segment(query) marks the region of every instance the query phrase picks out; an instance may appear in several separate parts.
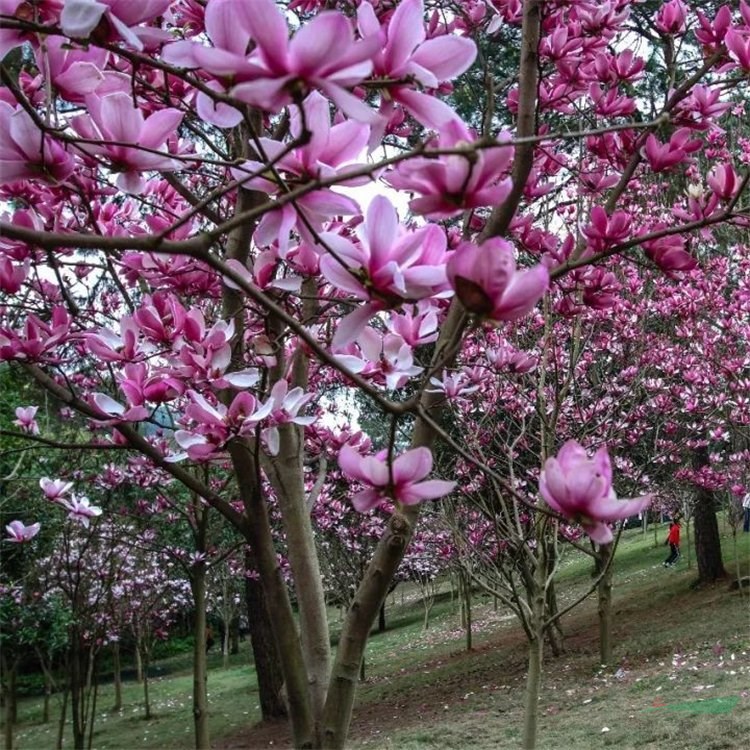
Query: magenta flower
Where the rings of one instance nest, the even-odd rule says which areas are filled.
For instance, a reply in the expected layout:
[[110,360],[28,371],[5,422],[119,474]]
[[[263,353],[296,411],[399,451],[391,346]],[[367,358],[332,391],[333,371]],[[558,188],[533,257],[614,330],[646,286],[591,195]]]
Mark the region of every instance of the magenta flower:
[[93,93],[104,81],[103,69],[109,54],[106,50],[95,47],[84,49],[74,47],[68,39],[61,36],[51,35],[46,37],[45,46],[34,51],[39,69],[48,71],[50,80],[55,90],[68,102],[83,103],[86,95]]
[[38,406],[30,406],[26,407],[17,407],[15,410],[16,419],[12,423],[20,428],[24,433],[35,435],[39,434],[39,427],[36,421],[35,416],[38,410]]
[[416,89],[413,84],[405,85],[400,81],[413,80],[423,88],[436,89],[442,82],[451,80],[466,71],[474,61],[477,51],[475,43],[470,38],[446,35],[428,39],[424,23],[424,0],[402,0],[385,25],[381,26],[371,4],[367,2],[361,3],[357,11],[357,24],[361,35],[366,41],[377,40],[377,53],[373,55],[373,78],[385,81],[399,81],[394,84],[385,84],[386,92],[382,98],[380,112],[386,120],[392,115],[394,102],[398,102],[426,127],[438,130],[457,116],[449,106],[435,97]]
[[356,339],[370,319],[378,312],[396,307],[406,301],[415,301],[434,296],[447,288],[445,269],[446,238],[442,229],[433,224],[409,233],[400,225],[397,212],[387,198],[378,195],[370,204],[365,220],[360,229],[360,242],[356,244],[338,234],[331,232],[322,233],[321,238],[331,252],[323,256],[320,263],[321,272],[331,284],[369,303],[346,316],[340,324],[333,342],[335,347],[344,346]]
[[[157,111],[145,119],[141,110],[135,106],[130,95],[120,90],[103,96],[91,95],[85,98],[90,115],[78,115],[71,120],[71,125],[82,137],[96,141],[105,141],[100,144],[88,144],[77,146],[84,154],[99,156],[109,161],[111,170],[120,173],[116,184],[124,191],[137,194],[143,191],[146,181],[142,172],[152,170],[171,171],[179,168],[180,164],[169,156],[164,147],[169,136],[175,133],[183,118],[183,113],[176,109],[168,108]],[[137,147],[146,147],[148,152]]]
[[254,0],[254,3],[236,3],[237,19],[249,32],[256,44],[256,53],[261,72],[255,80],[239,83],[230,93],[237,98],[271,112],[277,112],[296,99],[302,99],[310,90],[319,89],[348,116],[362,122],[375,122],[379,118],[364,102],[346,90],[361,83],[372,71],[371,56],[380,47],[378,38],[355,41],[350,21],[341,13],[333,11],[322,11],[299,29],[290,42],[286,20],[272,0]]
[[613,539],[612,531],[607,524],[639,513],[649,505],[652,497],[646,496],[619,502],[612,487],[612,470],[606,446],[602,446],[591,459],[583,447],[573,439],[563,445],[556,458],[548,458],[540,475],[539,486],[541,495],[551,508],[567,518],[579,522],[591,539],[599,544],[605,544]]
[[437,499],[451,492],[457,482],[438,480],[421,481],[431,472],[433,462],[432,453],[428,448],[422,447],[407,451],[394,460],[390,468],[387,459],[387,451],[382,451],[375,455],[363,456],[348,444],[343,446],[339,455],[339,465],[344,474],[370,487],[352,496],[352,505],[360,512],[365,512],[388,500],[406,505],[414,505],[426,500]]
[[655,25],[658,31],[664,34],[671,35],[681,34],[686,31],[687,9],[681,0],[670,0],[662,5],[657,13],[655,19]]
[[5,541],[16,543],[24,543],[30,540],[37,535],[40,529],[40,523],[35,523],[29,526],[24,525],[20,520],[13,520],[5,527],[9,536]]
[[[469,209],[499,204],[509,195],[512,183],[507,174],[513,152],[509,146],[467,152],[466,156],[457,154],[442,156],[438,158],[417,158],[401,163],[397,169],[386,176],[386,180],[396,189],[416,193],[421,196],[410,201],[409,206],[414,213],[421,214],[433,219],[449,218]],[[460,120],[451,120],[442,131],[436,148],[446,149],[470,145],[477,140]],[[502,135],[497,141],[501,142],[506,136]]]
[[60,24],[64,34],[70,38],[86,39],[98,28],[105,30],[108,36],[113,39],[120,38],[135,49],[140,50],[144,49],[144,41],[157,40],[165,36],[157,30],[137,26],[152,20],[166,11],[173,0],[100,0],[65,0],[65,5],[60,16]]
[[490,321],[516,320],[527,314],[541,298],[549,284],[549,273],[546,267],[540,264],[522,272],[517,272],[513,246],[503,239],[493,238],[481,245],[465,242],[459,245],[449,260],[447,266],[448,279],[459,299],[468,312]]
[[36,125],[28,113],[19,108],[15,109],[6,102],[0,100],[0,184],[7,184],[28,179],[39,179],[55,182],[61,182],[71,175],[75,168],[75,162],[60,143],[51,136],[42,132]]

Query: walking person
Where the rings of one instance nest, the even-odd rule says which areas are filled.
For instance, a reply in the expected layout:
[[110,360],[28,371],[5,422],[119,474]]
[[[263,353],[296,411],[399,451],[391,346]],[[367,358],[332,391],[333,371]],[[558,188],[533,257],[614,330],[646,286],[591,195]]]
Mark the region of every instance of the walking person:
[[748,491],[743,498],[742,506],[744,514],[743,523],[743,532],[750,532],[750,491]]
[[678,559],[681,555],[679,547],[680,541],[680,531],[681,529],[678,516],[677,518],[676,516],[670,524],[668,535],[664,545],[669,545],[670,549],[670,553],[663,563],[664,567],[669,567],[675,564]]

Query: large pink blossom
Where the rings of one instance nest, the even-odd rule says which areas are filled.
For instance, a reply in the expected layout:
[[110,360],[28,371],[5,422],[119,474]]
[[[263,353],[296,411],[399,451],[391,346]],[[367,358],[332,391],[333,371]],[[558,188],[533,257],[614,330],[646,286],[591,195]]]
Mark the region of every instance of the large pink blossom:
[[174,135],[184,116],[179,110],[171,108],[162,109],[145,118],[141,109],[135,106],[131,96],[125,92],[117,91],[102,96],[92,95],[85,98],[89,114],[76,116],[71,121],[72,126],[82,137],[102,143],[82,144],[77,147],[86,154],[98,156],[108,161],[110,170],[119,174],[116,184],[123,190],[130,193],[141,193],[147,184],[142,172],[151,170],[172,171],[181,165],[165,151],[165,143],[170,136]]
[[343,346],[355,339],[370,319],[379,311],[396,307],[406,301],[416,301],[444,292],[447,286],[445,270],[446,239],[443,231],[435,224],[410,232],[401,226],[395,209],[387,198],[379,196],[370,203],[365,221],[360,230],[360,242],[355,243],[336,233],[326,232],[320,236],[329,251],[320,261],[321,273],[335,286],[369,303],[352,312],[340,323],[334,342],[334,346]]
[[428,448],[422,447],[409,450],[399,456],[389,465],[387,451],[382,451],[374,455],[363,456],[347,443],[342,449],[339,455],[339,467],[348,476],[370,487],[352,496],[352,503],[358,512],[365,512],[388,500],[408,505],[414,505],[426,500],[436,499],[450,493],[457,482],[438,480],[421,481],[431,472],[433,462],[432,453]]
[[[409,206],[413,212],[434,219],[449,218],[469,209],[499,204],[508,196],[512,184],[508,174],[513,149],[509,147],[498,147],[476,150],[469,150],[477,139],[462,122],[454,119],[445,125],[436,144],[437,149],[467,148],[467,154],[453,154],[432,158],[416,158],[401,163],[396,170],[386,176],[387,181],[396,189],[416,193],[420,196],[410,201]],[[502,136],[498,141],[498,145],[506,137]]]
[[551,508],[567,518],[580,523],[592,540],[600,544],[605,544],[613,539],[612,531],[607,524],[639,513],[649,505],[652,497],[646,496],[630,500],[618,501],[612,486],[612,470],[606,446],[602,447],[590,458],[584,448],[573,439],[564,444],[557,456],[547,459],[540,476],[539,485],[541,495]]
[[372,56],[380,44],[377,38],[355,41],[351,22],[342,14],[335,11],[322,11],[299,29],[290,40],[286,21],[273,0],[254,0],[254,3],[236,3],[237,22],[245,25],[256,45],[255,57],[262,71],[256,79],[236,85],[231,92],[232,96],[271,112],[277,112],[295,100],[300,100],[312,90],[319,89],[348,116],[363,122],[375,122],[379,117],[365,103],[347,90],[358,84],[372,72]]
[[75,169],[75,162],[64,146],[51,135],[40,130],[27,112],[20,108],[14,108],[5,101],[0,101],[0,185],[28,179],[40,179],[53,182],[61,182],[67,179]]
[[527,314],[541,298],[549,284],[549,273],[546,267],[540,264],[524,271],[517,271],[513,246],[503,239],[493,238],[481,245],[466,242],[459,245],[448,261],[447,268],[448,278],[459,299],[468,312],[490,321],[516,320]]
[[374,78],[387,81],[380,111],[387,119],[392,114],[394,102],[398,102],[421,123],[430,128],[439,129],[455,117],[453,110],[444,102],[422,91],[417,90],[412,81],[426,89],[437,89],[440,83],[457,77],[468,69],[476,57],[476,45],[469,38],[447,35],[426,39],[423,0],[402,0],[386,24],[381,25],[370,2],[361,3],[357,12],[357,22],[360,33],[366,40],[379,40],[378,53],[373,56]]

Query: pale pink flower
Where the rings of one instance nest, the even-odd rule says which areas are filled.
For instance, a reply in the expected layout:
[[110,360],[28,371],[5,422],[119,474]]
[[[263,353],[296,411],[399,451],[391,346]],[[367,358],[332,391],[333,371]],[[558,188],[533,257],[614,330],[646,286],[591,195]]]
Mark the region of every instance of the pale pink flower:
[[35,435],[39,434],[39,427],[36,421],[35,416],[38,410],[38,406],[29,406],[27,407],[17,407],[15,410],[16,420],[13,421],[13,424],[19,427],[24,433]]
[[51,501],[59,501],[61,497],[69,492],[73,488],[73,483],[57,479],[56,480],[52,480],[46,477],[40,479],[39,484],[46,498]]
[[320,263],[321,272],[331,284],[369,303],[346,316],[340,323],[333,343],[335,347],[344,346],[354,340],[377,312],[396,307],[406,301],[417,301],[445,291],[447,287],[445,271],[446,238],[442,229],[433,223],[410,233],[400,225],[396,210],[387,198],[378,195],[369,205],[365,221],[359,228],[360,240],[357,244],[339,234],[328,232],[322,234],[321,239],[330,252],[323,256]]
[[[428,39],[424,23],[424,0],[402,0],[386,24],[381,26],[371,4],[367,2],[361,3],[357,11],[357,23],[360,33],[365,40],[378,40],[378,52],[373,55],[373,78],[385,81],[400,81],[413,78],[422,88],[437,89],[440,83],[453,79],[468,69],[476,57],[476,44],[470,39],[453,35],[443,35]],[[412,85],[386,84],[380,110],[384,122],[390,118],[396,101],[425,126],[438,130],[455,117],[455,113],[444,101],[418,90]]]
[[89,499],[83,496],[74,496],[69,499],[64,499],[59,502],[68,512],[68,517],[73,520],[76,521],[86,528],[89,527],[91,519],[97,517],[103,513],[101,508],[90,503]]
[[426,500],[437,499],[451,492],[457,482],[438,480],[421,481],[431,472],[433,462],[432,453],[428,448],[422,447],[409,450],[399,456],[389,466],[387,450],[381,451],[375,455],[363,456],[348,444],[343,446],[339,455],[339,465],[344,474],[370,487],[352,496],[352,503],[358,512],[365,512],[388,500],[406,505],[414,505]]
[[5,541],[16,543],[23,543],[29,541],[37,535],[40,529],[40,523],[34,523],[28,527],[19,520],[13,520],[5,527],[9,536]]
[[119,38],[137,50],[144,50],[144,42],[160,40],[168,37],[165,33],[155,29],[140,27],[138,25],[152,20],[166,11],[174,0],[65,0],[65,5],[60,17],[60,23],[63,33],[70,38],[86,39],[99,27],[103,27],[113,40]]
[[548,458],[540,475],[539,485],[540,493],[550,507],[565,517],[580,523],[591,539],[599,544],[605,544],[613,539],[612,531],[607,524],[639,513],[649,505],[651,497],[647,496],[619,502],[612,487],[612,469],[606,446],[602,446],[591,458],[576,440],[569,440],[563,446],[556,457]]

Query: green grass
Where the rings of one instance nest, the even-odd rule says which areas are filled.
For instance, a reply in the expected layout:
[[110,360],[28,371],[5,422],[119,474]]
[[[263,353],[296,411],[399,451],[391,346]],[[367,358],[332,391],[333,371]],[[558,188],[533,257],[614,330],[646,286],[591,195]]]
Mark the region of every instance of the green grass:
[[[746,741],[750,708],[750,599],[728,591],[725,583],[695,591],[690,588],[697,574],[682,560],[676,568],[664,570],[665,547],[654,545],[653,533],[625,532],[616,557],[614,596],[615,665],[608,669],[598,667],[597,620],[593,596],[563,619],[568,652],[557,660],[547,654],[540,703],[539,746],[541,750],[564,748],[709,748],[740,748]],[[475,596],[475,650],[467,654],[456,610],[446,584],[434,607],[429,630],[422,630],[423,611],[415,588],[407,586],[388,599],[388,631],[373,634],[366,651],[366,680],[360,687],[351,736],[351,747],[408,750],[467,748],[489,750],[519,747],[527,641],[514,619],[480,595]],[[124,684],[124,710],[112,715],[113,689],[111,683],[100,687],[93,745],[96,750],[175,750],[192,747],[190,654],[179,654],[160,661],[150,682],[154,719],[143,720],[142,687],[130,681]],[[287,747],[288,737],[283,727],[252,729],[261,717],[248,643],[243,643],[241,653],[223,670],[220,655],[211,654],[209,678],[211,737],[218,748]],[[41,725],[41,700],[33,697],[20,701],[17,750],[47,750],[55,746],[56,722],[45,725]],[[572,551],[561,561],[559,592],[563,605],[590,586],[591,559]],[[739,535],[736,553],[743,575],[750,573],[750,535]],[[725,565],[735,574],[735,547],[723,525]],[[330,611],[334,641],[341,629],[337,611]],[[664,527],[660,528],[657,539],[663,541]]]

